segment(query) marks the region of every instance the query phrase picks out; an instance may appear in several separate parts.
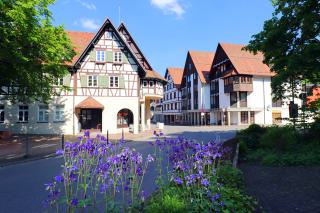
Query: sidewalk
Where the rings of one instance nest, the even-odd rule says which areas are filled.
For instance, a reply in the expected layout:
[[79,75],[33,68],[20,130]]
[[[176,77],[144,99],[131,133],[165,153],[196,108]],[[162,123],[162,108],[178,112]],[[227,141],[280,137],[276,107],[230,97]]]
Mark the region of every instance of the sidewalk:
[[[0,166],[18,162],[22,162],[26,161],[54,156],[57,150],[62,148],[62,135],[14,135],[8,139],[4,140],[0,140]],[[147,139],[153,136],[153,130],[147,130],[149,131],[142,132],[138,134],[128,133],[123,134],[125,141],[142,140]],[[78,137],[83,135],[84,133],[76,135],[64,135],[64,142],[72,142],[76,141]],[[122,133],[118,134],[109,134],[109,141],[119,141],[122,137]],[[94,137],[100,133],[91,133],[89,136]],[[102,134],[102,135],[106,137],[106,134]]]

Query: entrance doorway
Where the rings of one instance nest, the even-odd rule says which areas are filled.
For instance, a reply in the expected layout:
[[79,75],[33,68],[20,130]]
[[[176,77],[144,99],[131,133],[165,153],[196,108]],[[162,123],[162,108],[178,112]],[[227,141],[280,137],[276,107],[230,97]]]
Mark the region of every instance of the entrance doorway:
[[124,109],[120,110],[117,114],[117,128],[126,128],[131,127],[129,126],[133,124],[133,114],[131,110],[127,109]]
[[80,119],[81,129],[84,130],[94,129],[102,131],[102,109],[81,109],[80,114]]

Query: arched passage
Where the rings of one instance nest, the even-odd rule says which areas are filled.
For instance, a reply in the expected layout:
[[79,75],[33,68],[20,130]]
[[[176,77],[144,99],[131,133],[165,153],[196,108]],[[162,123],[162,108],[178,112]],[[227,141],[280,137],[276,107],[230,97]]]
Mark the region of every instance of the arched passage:
[[133,118],[133,114],[131,110],[124,108],[126,109],[121,109],[117,114],[117,128],[127,128],[132,124],[133,124],[134,119]]

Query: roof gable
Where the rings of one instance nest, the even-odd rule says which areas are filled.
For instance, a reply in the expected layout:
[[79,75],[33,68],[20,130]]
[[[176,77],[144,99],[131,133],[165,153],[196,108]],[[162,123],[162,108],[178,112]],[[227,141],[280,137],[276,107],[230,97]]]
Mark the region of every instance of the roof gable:
[[167,77],[168,73],[172,78],[173,82],[177,88],[181,88],[180,87],[182,80],[184,69],[182,68],[174,68],[170,67],[172,68],[167,68],[165,77]]
[[140,76],[141,77],[145,77],[147,72],[142,65],[128,44],[120,34],[116,28],[114,26],[111,21],[107,18],[106,20],[100,28],[99,30],[94,36],[83,51],[77,60],[75,61],[74,66],[75,67],[77,68],[91,49],[94,48],[94,44],[97,42],[104,32],[107,27],[111,28],[112,30],[120,41],[131,55],[133,56],[133,58],[138,65],[138,72]]
[[208,83],[209,81],[209,75],[211,68],[214,56],[215,56],[215,53],[214,52],[204,51],[189,51],[188,54],[189,54],[192,61],[199,76],[202,83]]
[[270,71],[270,69],[267,65],[263,63],[263,54],[259,51],[255,56],[252,52],[246,51],[242,49],[246,45],[235,44],[219,43],[218,47],[219,49],[219,45],[225,53],[226,54],[236,70],[239,74],[255,75],[262,76],[272,76],[275,74]]
[[131,35],[127,28],[124,24],[125,23],[121,23],[119,27],[118,26],[118,31],[123,35],[126,40],[126,41],[130,47],[136,55],[136,56],[140,61],[142,65],[143,65],[146,70],[153,70],[150,64],[147,59],[144,55],[135,41]]

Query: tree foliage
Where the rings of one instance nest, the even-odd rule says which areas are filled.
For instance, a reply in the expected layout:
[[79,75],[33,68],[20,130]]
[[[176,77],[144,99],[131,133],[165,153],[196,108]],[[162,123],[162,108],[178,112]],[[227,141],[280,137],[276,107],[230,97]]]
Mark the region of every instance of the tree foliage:
[[264,62],[270,67],[272,71],[276,73],[272,80],[272,87],[275,99],[280,99],[284,98],[288,92],[296,94],[298,86],[297,82],[306,78],[311,83],[316,84],[320,82],[320,5],[319,0],[272,0],[273,4],[275,8],[275,12],[270,20],[265,21],[263,30],[257,34],[253,35],[252,39],[246,49],[255,53],[260,50],[264,55]]
[[52,86],[56,79],[64,76],[69,73],[66,62],[71,61],[75,53],[73,50],[71,43],[62,26],[53,26],[52,21],[52,15],[48,8],[49,5],[54,3],[55,0],[1,0],[0,4],[0,96],[5,98],[14,102],[20,101],[25,102],[37,100],[47,102],[54,93]]

